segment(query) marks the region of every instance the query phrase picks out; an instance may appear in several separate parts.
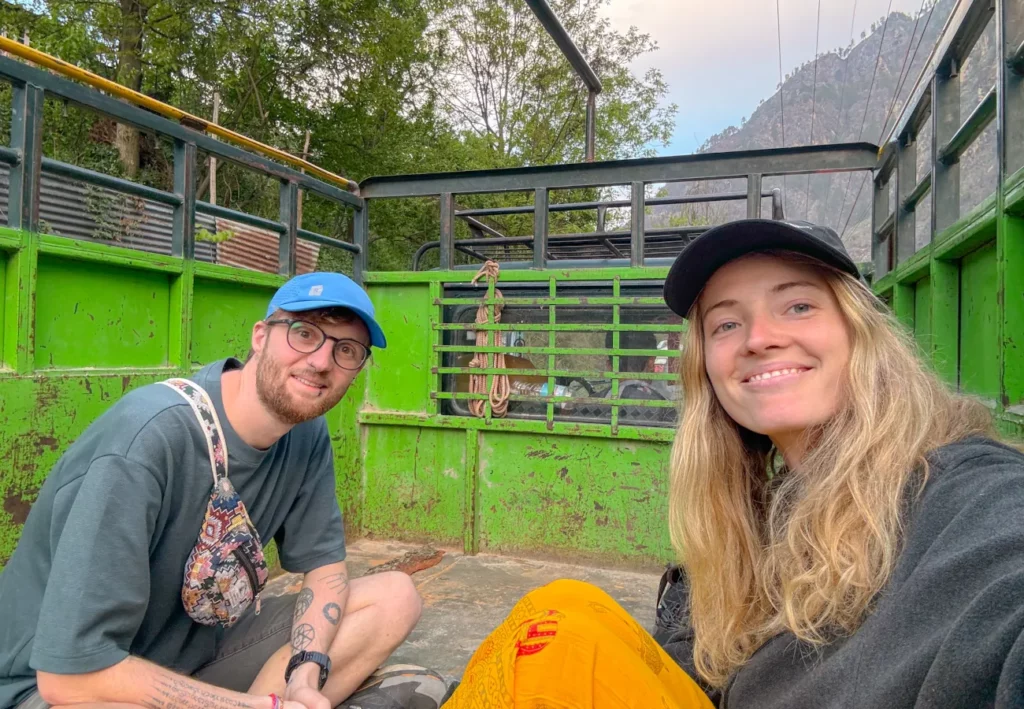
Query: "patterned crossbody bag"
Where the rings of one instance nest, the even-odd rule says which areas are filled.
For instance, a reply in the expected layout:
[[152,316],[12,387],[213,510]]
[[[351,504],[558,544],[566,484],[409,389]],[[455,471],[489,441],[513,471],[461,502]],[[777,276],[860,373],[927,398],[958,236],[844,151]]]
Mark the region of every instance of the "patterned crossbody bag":
[[197,541],[186,563],[181,597],[186,612],[198,624],[231,627],[254,601],[257,615],[260,610],[260,595],[269,575],[259,535],[248,514],[244,504],[228,479],[228,451],[217,414],[207,393],[191,380],[176,378],[162,382],[183,396],[193,410],[207,441],[213,480],[213,486],[204,521]]

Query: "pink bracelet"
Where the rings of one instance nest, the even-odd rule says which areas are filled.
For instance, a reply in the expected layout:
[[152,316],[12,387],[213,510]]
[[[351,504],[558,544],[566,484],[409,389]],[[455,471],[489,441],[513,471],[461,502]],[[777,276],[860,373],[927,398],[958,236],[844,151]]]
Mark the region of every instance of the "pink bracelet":
[[269,695],[273,703],[271,709],[282,709],[283,702],[277,695],[273,693]]

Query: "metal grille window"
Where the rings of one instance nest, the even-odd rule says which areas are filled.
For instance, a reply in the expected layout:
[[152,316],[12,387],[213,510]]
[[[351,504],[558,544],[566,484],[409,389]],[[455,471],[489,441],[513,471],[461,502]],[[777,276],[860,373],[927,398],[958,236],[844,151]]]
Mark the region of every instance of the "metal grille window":
[[[475,319],[485,289],[454,283],[445,288],[441,312],[438,379],[441,390],[434,393],[444,414],[470,416],[469,400],[487,398],[470,390],[470,373],[487,373],[489,379],[507,373],[511,390],[507,418],[565,421],[634,426],[674,426],[680,392],[678,381],[678,351],[683,322],[663,304],[660,281],[568,283],[552,281],[532,284],[498,284],[504,296],[500,323],[476,324]],[[482,370],[468,366],[478,352],[505,354],[505,370],[490,367]],[[476,345],[477,331],[497,331],[497,346],[485,347]],[[489,296],[488,306],[500,302]],[[483,415],[492,416],[489,405]]]

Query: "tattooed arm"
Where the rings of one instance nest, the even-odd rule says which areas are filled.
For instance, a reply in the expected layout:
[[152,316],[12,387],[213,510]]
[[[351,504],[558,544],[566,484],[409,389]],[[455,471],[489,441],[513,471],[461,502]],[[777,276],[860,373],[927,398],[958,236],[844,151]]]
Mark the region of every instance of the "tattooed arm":
[[[129,657],[115,665],[96,672],[73,675],[61,675],[43,672],[37,674],[38,690],[43,700],[53,706],[83,704],[114,703],[154,709],[272,709],[273,701],[269,696],[250,695],[219,688],[172,672],[162,667],[137,657]],[[303,709],[303,705],[285,701],[285,709]]]
[[[317,568],[305,575],[303,587],[297,597],[292,626],[292,653],[307,651],[327,654],[340,628],[349,593],[349,580],[345,561]],[[286,692],[286,698],[293,696],[293,692],[302,687],[318,688],[319,666],[314,663],[306,663],[296,668],[291,677]]]

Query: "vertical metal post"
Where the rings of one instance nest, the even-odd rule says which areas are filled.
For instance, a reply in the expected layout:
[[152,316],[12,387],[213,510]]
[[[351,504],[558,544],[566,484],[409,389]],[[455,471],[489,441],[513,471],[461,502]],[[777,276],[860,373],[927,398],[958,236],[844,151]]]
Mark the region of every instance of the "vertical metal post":
[[1005,177],[1011,176],[1024,166],[1024,66],[1021,62],[1024,57],[1018,56],[1017,51],[1024,42],[1024,4],[1005,0],[996,0],[996,21],[1000,23],[998,33],[1001,37],[1000,67],[999,92],[1000,109],[997,116],[998,128],[1003,134],[1001,157]]
[[871,250],[874,271],[873,276],[873,281],[877,281],[888,273],[891,267],[888,247],[876,233],[888,216],[888,197],[889,193],[887,181],[876,178],[873,182],[874,187],[873,198]]
[[533,254],[533,268],[541,269],[545,268],[546,263],[549,223],[549,190],[545,188],[535,190],[534,201],[534,231]]
[[752,219],[761,217],[762,175],[757,173],[748,175],[747,180],[747,218]]
[[197,153],[195,144],[175,139],[173,149],[174,191],[183,201],[173,209],[171,255],[190,260],[194,258],[195,240],[196,182],[195,176]]
[[595,158],[596,124],[596,97],[597,93],[593,90],[589,90],[588,95],[586,113],[585,136],[585,148],[586,162],[593,162]]
[[782,199],[782,192],[781,188],[773,188],[771,191],[771,199],[772,219],[781,220],[785,218]]
[[368,269],[369,225],[369,200],[364,200],[362,207],[354,210],[353,219],[353,243],[361,249],[354,256],[353,262],[354,268],[354,280],[362,286],[365,273]]
[[452,193],[442,193],[440,197],[440,225],[439,266],[441,270],[451,270],[454,265],[454,197]]
[[939,160],[939,151],[952,137],[960,126],[960,80],[957,60],[953,59],[938,70],[932,80],[932,207],[933,236],[955,223],[959,218],[960,192],[960,167],[958,162],[947,166]]
[[44,95],[43,89],[29,84],[13,84],[11,138],[13,149],[19,152],[21,160],[15,165],[11,166],[9,176],[9,198],[8,223],[11,227],[34,232],[39,230],[39,179],[41,172],[42,146],[42,130]]
[[896,179],[896,198],[894,222],[896,245],[896,266],[914,256],[916,240],[916,217],[914,211],[904,209],[903,205],[905,200],[914,190],[917,184],[916,169],[916,144],[909,132],[897,138]]
[[298,224],[297,220],[298,212],[298,186],[296,182],[282,180],[280,184],[279,221],[286,227],[279,240],[279,274],[290,276],[295,274],[297,265],[297,236]]
[[644,261],[645,215],[645,182],[633,182],[631,186],[631,236],[630,263],[631,267],[643,267]]
[[605,233],[606,224],[607,206],[599,206],[597,209],[597,224],[596,231],[599,233]]

